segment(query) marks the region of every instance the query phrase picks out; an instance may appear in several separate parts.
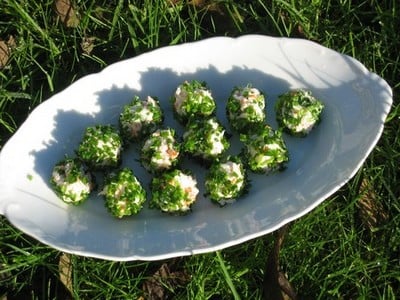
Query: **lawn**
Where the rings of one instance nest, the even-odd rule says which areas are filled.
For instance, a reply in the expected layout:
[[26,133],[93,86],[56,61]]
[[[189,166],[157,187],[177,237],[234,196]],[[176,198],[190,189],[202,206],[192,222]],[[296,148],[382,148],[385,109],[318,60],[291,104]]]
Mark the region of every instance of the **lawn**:
[[[13,0],[2,0],[0,6],[0,150],[35,107],[83,76],[100,71],[108,65],[164,46],[180,44],[216,36],[236,37],[247,34],[257,34],[308,39],[357,59],[370,70],[385,79],[393,89],[394,101],[381,138],[373,151],[355,176],[337,192],[308,214],[290,224],[280,254],[279,267],[296,291],[298,299],[396,299],[400,293],[400,174],[399,170],[400,150],[400,111],[398,94],[400,90],[400,4],[395,0],[336,0],[271,0],[238,1],[228,0],[125,0],[114,1],[100,0],[45,0],[41,1]],[[265,267],[268,254],[273,249],[274,235],[268,235],[217,252],[151,262],[138,261],[126,262],[113,262],[62,253],[38,242],[13,227],[4,216],[0,216],[0,299],[263,299],[265,279],[270,269]]]

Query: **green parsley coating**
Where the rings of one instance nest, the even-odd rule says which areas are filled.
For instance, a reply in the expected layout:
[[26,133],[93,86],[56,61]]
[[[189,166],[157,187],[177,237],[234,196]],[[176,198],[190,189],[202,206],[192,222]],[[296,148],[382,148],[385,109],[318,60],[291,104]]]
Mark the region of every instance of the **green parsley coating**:
[[300,89],[298,90],[293,90],[279,96],[275,106],[277,122],[287,132],[292,135],[297,136],[304,137],[319,123],[324,106],[322,102],[315,98],[310,91]]
[[259,127],[258,130],[251,134],[247,135],[241,135],[240,138],[245,145],[243,152],[243,156],[245,157],[248,166],[251,171],[258,173],[270,173],[279,170],[283,170],[286,166],[286,164],[289,160],[288,150],[282,136],[282,132],[279,130],[275,131],[268,125],[264,125],[263,127]]
[[184,214],[190,211],[191,207],[196,200],[199,192],[196,179],[187,171],[182,171],[178,169],[174,169],[165,172],[156,177],[154,177],[151,183],[152,198],[150,204],[150,208],[157,208],[164,212],[175,214]]
[[180,145],[175,137],[175,130],[170,128],[164,129],[159,129],[152,133],[147,139],[143,145],[141,152],[141,162],[145,169],[152,173],[156,173],[162,171],[164,171],[176,166],[179,160],[180,156]]
[[157,98],[148,96],[145,101],[141,99],[136,95],[131,102],[123,107],[122,111],[119,118],[119,123],[122,135],[125,142],[139,141],[146,137],[157,129],[163,123],[163,113]]
[[264,123],[266,117],[265,112],[265,98],[263,93],[250,85],[243,87],[235,87],[232,91],[226,105],[226,112],[228,120],[233,128],[240,133],[246,133]]
[[54,167],[50,180],[50,182],[57,196],[65,202],[69,204],[77,205],[82,203],[89,197],[90,193],[95,187],[94,178],[83,163],[76,158],[67,158],[57,163]]
[[105,197],[105,205],[112,215],[119,218],[136,214],[143,208],[143,205],[146,200],[146,192],[137,178],[136,178],[131,170],[127,168],[123,168],[117,172],[110,173],[105,180],[105,185],[101,194]]
[[177,120],[183,124],[186,124],[189,120],[202,118],[211,116],[214,112],[216,108],[216,105],[211,93],[205,82],[201,82],[196,80],[186,81],[177,87],[175,94],[171,98],[171,102],[173,106],[174,114]]
[[248,181],[246,171],[242,162],[238,156],[229,156],[226,158],[212,164],[206,176],[205,183],[206,194],[209,196],[212,201],[222,206],[228,203],[233,202],[242,195],[244,194],[248,187]]
[[182,150],[186,153],[205,162],[208,162],[214,160],[219,157],[230,147],[230,143],[225,133],[225,129],[214,116],[208,119],[194,120],[188,123],[186,130],[183,135],[183,139]]
[[100,170],[118,167],[121,162],[122,140],[117,129],[111,125],[95,125],[97,126],[87,127],[78,149],[77,152],[78,157],[91,168],[95,170]]

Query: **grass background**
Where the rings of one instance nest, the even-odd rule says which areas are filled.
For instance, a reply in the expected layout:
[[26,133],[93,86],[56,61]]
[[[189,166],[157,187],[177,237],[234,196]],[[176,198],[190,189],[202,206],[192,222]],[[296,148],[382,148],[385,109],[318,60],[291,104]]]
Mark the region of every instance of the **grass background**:
[[[300,299],[395,299],[400,293],[400,212],[399,189],[400,117],[398,93],[400,89],[400,4],[395,0],[378,1],[322,0],[221,1],[149,0],[138,1],[76,0],[70,10],[55,1],[2,0],[0,6],[0,97],[0,145],[3,145],[36,106],[83,76],[99,71],[109,64],[164,46],[183,43],[215,36],[236,36],[253,33],[309,39],[358,59],[369,69],[387,80],[394,92],[394,103],[379,143],[355,177],[345,186],[313,211],[292,224],[281,252],[281,268],[295,287]],[[171,299],[262,299],[262,289],[265,261],[274,239],[269,235],[218,252],[156,262],[111,262],[63,254],[37,242],[14,228],[5,218],[0,217],[0,299],[138,299],[145,296],[146,287],[157,288],[152,282],[155,273],[165,270],[173,280],[166,280],[161,290]]]

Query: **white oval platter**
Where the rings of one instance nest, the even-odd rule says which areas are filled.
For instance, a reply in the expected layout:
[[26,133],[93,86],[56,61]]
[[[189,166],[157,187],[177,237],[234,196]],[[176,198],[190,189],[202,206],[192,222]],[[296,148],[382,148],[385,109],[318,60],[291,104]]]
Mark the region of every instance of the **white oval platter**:
[[[152,260],[209,252],[238,244],[271,232],[307,213],[340,188],[356,173],[376,144],[382,132],[385,120],[392,104],[392,90],[384,80],[368,70],[357,60],[306,40],[248,35],[237,38],[217,37],[196,42],[162,48],[109,66],[99,73],[84,77],[38,106],[1,150],[0,159],[0,212],[17,228],[47,245],[69,253],[117,261]],[[267,94],[267,121],[273,128],[277,127],[273,107],[278,95],[294,88],[307,88],[326,105],[321,124],[305,138],[284,137],[290,153],[290,163],[285,171],[270,176],[250,174],[252,185],[248,194],[237,202],[220,208],[201,194],[190,214],[183,216],[171,216],[145,207],[139,215],[118,220],[112,217],[105,209],[103,199],[96,193],[81,206],[68,206],[58,199],[48,183],[53,166],[66,155],[73,156],[85,128],[97,124],[118,124],[118,116],[123,105],[129,102],[134,95],[153,95],[158,97],[165,113],[165,126],[175,127],[179,134],[183,129],[173,119],[169,99],[179,83],[193,79],[207,81],[217,102],[217,116],[229,131],[225,116],[225,102],[232,88],[250,83]],[[137,162],[138,145],[133,145],[124,152],[123,165],[131,168],[147,188],[151,178]],[[186,160],[184,167],[193,170],[203,194],[205,168]],[[240,144],[233,136],[231,154],[240,152]]]

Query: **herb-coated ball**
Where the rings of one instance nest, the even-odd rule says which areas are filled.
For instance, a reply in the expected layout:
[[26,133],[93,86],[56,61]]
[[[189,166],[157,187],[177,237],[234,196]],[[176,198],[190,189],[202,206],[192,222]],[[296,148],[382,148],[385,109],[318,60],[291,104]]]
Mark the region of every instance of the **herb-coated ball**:
[[288,151],[280,130],[274,131],[269,125],[265,125],[262,127],[258,128],[258,130],[248,135],[241,135],[241,140],[244,144],[243,156],[246,160],[248,166],[251,171],[258,173],[270,173],[279,170],[283,170],[289,160],[289,156]]
[[136,214],[140,212],[146,200],[146,192],[139,181],[130,169],[124,168],[116,172],[110,173],[106,179],[105,184],[101,193],[105,199],[105,205],[113,216],[120,218]]
[[141,162],[145,169],[152,173],[156,173],[162,171],[168,170],[177,165],[180,155],[180,145],[175,137],[175,130],[170,128],[164,129],[159,129],[154,132],[147,138],[142,147],[141,152]]
[[250,131],[264,123],[266,117],[265,112],[265,98],[263,93],[259,90],[249,85],[242,87],[235,87],[232,91],[226,105],[226,111],[228,120],[232,127],[232,128],[241,133],[244,133]]
[[77,153],[78,157],[91,168],[95,170],[99,170],[118,167],[121,162],[122,140],[117,129],[111,125],[95,125],[87,128],[81,141]]
[[279,125],[288,133],[295,136],[305,136],[320,122],[321,114],[324,108],[324,104],[312,95],[310,91],[300,89],[298,90],[293,90],[279,96],[275,105],[276,117]]
[[120,127],[124,141],[128,142],[139,141],[146,137],[157,129],[163,123],[163,113],[158,100],[154,97],[149,96],[145,99],[141,99],[136,95],[131,102],[123,107],[119,120]]
[[195,80],[190,81],[186,81],[181,84],[177,88],[174,94],[171,98],[174,114],[178,121],[184,124],[186,124],[189,120],[203,118],[211,116],[214,112],[216,108],[216,105],[211,92],[206,83]]
[[183,139],[182,148],[184,152],[194,157],[206,162],[212,161],[221,156],[230,147],[230,143],[226,135],[225,129],[214,116],[213,118],[199,120],[195,120],[189,123],[183,135]]
[[189,212],[192,206],[196,201],[199,190],[197,187],[197,179],[189,173],[178,169],[167,171],[153,178],[151,185],[152,197],[150,204],[150,207],[159,209],[164,212],[175,214],[183,214]]
[[217,203],[222,206],[226,204],[234,201],[242,195],[246,191],[248,184],[246,170],[241,160],[238,156],[228,156],[227,158],[212,164],[206,176],[205,185],[206,192],[212,201]]
[[60,199],[69,204],[77,205],[83,203],[89,196],[95,185],[94,178],[88,170],[82,163],[82,162],[75,158],[66,158],[55,165],[52,172],[50,182],[55,192]]

